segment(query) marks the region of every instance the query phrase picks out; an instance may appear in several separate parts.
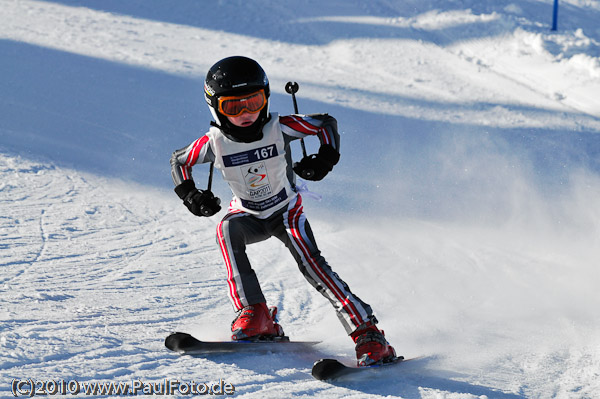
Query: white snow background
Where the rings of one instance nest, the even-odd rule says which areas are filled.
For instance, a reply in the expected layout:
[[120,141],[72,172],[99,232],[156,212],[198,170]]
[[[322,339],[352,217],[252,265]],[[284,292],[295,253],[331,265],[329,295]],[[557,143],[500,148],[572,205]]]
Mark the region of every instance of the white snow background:
[[[0,396],[11,397],[11,380],[24,378],[93,381],[227,381],[235,386],[238,398],[600,398],[600,0],[560,0],[558,31],[551,31],[552,1],[442,0],[207,1],[109,0],[0,0]],[[328,302],[307,284],[284,247],[274,239],[248,248],[269,303],[280,308],[280,322],[293,340],[322,340],[314,354],[217,355],[208,359],[180,356],[164,349],[163,340],[170,331],[185,331],[207,339],[227,339],[234,314],[227,298],[224,267],[214,236],[219,217],[195,219],[172,192],[169,155],[206,132],[210,118],[201,90],[207,67],[230,54],[254,57],[271,77],[271,110],[288,115],[294,108],[283,87],[288,80],[299,81],[298,103],[302,113],[327,112],[337,117],[342,137],[342,159],[326,180],[308,186],[325,197],[319,202],[306,199],[304,207],[325,257],[355,292],[373,307],[388,338],[399,354],[418,359],[368,375],[360,381],[318,382],[309,375],[312,362],[323,355],[353,362],[353,347]],[[209,168],[200,164],[193,173],[200,188],[206,183]],[[214,190],[226,203],[231,192],[216,175]]]

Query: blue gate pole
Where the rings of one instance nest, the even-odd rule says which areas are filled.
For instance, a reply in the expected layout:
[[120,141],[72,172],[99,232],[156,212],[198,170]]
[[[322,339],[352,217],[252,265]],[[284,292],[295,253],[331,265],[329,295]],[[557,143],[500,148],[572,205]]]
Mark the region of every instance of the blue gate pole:
[[552,31],[556,31],[557,30],[558,10],[558,0],[554,0],[553,14]]

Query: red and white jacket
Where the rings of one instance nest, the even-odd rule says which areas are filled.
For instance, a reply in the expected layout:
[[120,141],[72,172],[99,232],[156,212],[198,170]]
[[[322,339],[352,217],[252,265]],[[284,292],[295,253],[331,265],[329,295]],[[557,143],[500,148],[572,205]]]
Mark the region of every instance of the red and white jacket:
[[199,163],[214,162],[214,166],[221,171],[233,194],[229,210],[238,210],[255,215],[260,218],[265,218],[283,207],[297,195],[295,174],[292,169],[292,158],[290,148],[291,141],[309,136],[317,136],[321,145],[328,144],[339,152],[340,139],[335,119],[327,114],[298,115],[280,116],[276,113],[270,113],[270,120],[263,126],[263,139],[250,143],[235,142],[226,137],[218,127],[212,126],[207,133],[187,146],[173,153],[171,159],[172,178],[176,186],[187,180],[192,179],[192,167]]

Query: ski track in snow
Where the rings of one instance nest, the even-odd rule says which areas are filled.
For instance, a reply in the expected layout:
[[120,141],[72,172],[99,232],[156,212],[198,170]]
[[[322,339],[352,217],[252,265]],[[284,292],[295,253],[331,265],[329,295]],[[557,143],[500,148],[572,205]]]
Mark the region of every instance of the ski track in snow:
[[[106,0],[102,5],[79,1],[0,0],[0,204],[0,397],[10,397],[11,380],[24,378],[122,382],[171,380],[233,383],[237,397],[248,398],[593,398],[600,397],[599,317],[600,177],[598,134],[600,130],[600,31],[597,26],[600,4],[597,0],[565,0],[561,4],[559,33],[548,31],[549,6],[536,1],[501,4],[491,1],[339,1],[274,4],[260,0],[254,6],[221,2],[210,9],[189,0],[172,9],[160,2]],[[309,376],[315,358],[336,356],[350,363],[353,349],[328,303],[306,283],[286,250],[274,239],[248,249],[269,303],[279,306],[281,325],[293,339],[322,341],[314,354],[243,356],[221,355],[208,359],[179,356],[164,349],[163,338],[179,329],[205,339],[227,339],[233,313],[226,294],[225,272],[214,235],[219,218],[193,219],[171,191],[168,166],[169,152],[194,140],[210,118],[199,92],[204,71],[217,59],[240,52],[258,58],[271,78],[273,110],[284,113],[291,108],[282,86],[291,78],[301,83],[300,110],[334,113],[342,128],[342,160],[327,182],[310,186],[326,196],[321,204],[306,200],[307,214],[326,259],[358,295],[373,306],[390,341],[410,362],[350,381],[322,383]],[[228,189],[215,180],[215,190],[226,203]],[[206,173],[200,166],[194,170],[195,181],[204,181]],[[239,20],[232,24],[228,16],[235,12]],[[270,19],[256,10],[270,10]]]

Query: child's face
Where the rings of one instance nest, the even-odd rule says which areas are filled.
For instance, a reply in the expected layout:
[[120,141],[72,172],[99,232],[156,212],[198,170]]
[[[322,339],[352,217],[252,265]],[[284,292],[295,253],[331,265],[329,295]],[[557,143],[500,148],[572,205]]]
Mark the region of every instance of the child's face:
[[238,127],[246,127],[252,125],[258,118],[260,113],[258,112],[254,113],[244,112],[242,114],[236,117],[233,117],[227,116],[227,119],[234,125]]

